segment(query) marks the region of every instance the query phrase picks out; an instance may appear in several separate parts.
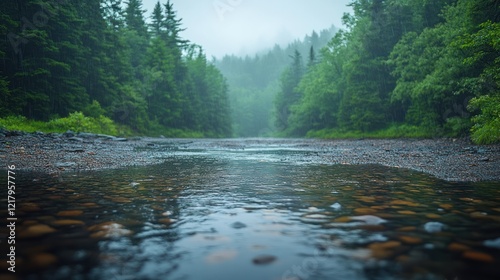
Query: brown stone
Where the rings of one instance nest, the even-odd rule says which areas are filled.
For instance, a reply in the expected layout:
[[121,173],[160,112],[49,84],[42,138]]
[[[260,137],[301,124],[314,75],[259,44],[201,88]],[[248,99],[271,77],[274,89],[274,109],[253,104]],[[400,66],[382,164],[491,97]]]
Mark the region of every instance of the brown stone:
[[39,268],[44,268],[53,265],[57,263],[57,257],[51,254],[47,253],[41,253],[34,255],[31,259],[33,265]]
[[59,226],[79,225],[82,225],[86,224],[82,221],[78,220],[73,220],[68,219],[64,220],[57,220],[51,223],[54,225]]
[[459,251],[457,252],[468,251],[472,249],[468,246],[463,244],[453,242],[448,245],[448,249],[451,251]]
[[57,216],[65,217],[74,216],[79,216],[83,214],[83,211],[81,210],[64,210],[66,211],[61,211],[57,213]]
[[375,209],[367,208],[358,208],[353,211],[358,214],[364,214],[362,215],[369,214],[373,214],[377,212]]
[[41,224],[37,224],[39,225],[34,225],[30,226],[26,229],[25,230],[20,232],[19,236],[23,238],[27,238],[38,237],[47,234],[52,233],[56,231],[55,229],[47,225]]
[[467,259],[473,260],[481,262],[487,262],[489,263],[494,262],[494,258],[490,255],[485,253],[474,251],[465,251],[462,256]]
[[399,239],[403,242],[407,244],[414,245],[422,243],[422,239],[417,237],[407,236],[399,236]]
[[400,211],[396,211],[400,214],[407,215],[412,215],[417,214],[416,212],[408,210],[402,210]]

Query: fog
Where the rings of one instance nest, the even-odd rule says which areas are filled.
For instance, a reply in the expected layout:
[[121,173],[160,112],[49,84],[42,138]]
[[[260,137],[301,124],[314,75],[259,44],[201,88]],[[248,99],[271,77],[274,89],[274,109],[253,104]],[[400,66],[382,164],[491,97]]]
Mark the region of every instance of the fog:
[[[295,0],[276,0],[270,1],[260,0],[171,0],[179,18],[183,18],[183,27],[187,29],[182,34],[184,38],[203,47],[209,57],[214,56],[219,58],[226,54],[244,55],[253,53],[257,51],[272,47],[276,43],[283,45],[309,34],[314,30],[318,31],[334,25],[340,28],[342,15],[352,10],[347,5],[351,0],[315,0],[311,1]],[[149,17],[158,0],[143,0],[143,8],[147,11],[145,16]],[[161,3],[166,3],[166,0],[162,0]]]

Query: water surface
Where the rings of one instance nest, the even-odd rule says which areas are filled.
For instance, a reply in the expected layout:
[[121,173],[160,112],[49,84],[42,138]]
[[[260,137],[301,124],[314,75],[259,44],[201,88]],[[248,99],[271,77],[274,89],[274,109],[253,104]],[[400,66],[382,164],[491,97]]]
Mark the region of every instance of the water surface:
[[[307,151],[294,147],[261,145],[244,149],[204,149],[190,150],[168,149],[157,155],[166,161],[160,165],[93,172],[61,173],[58,177],[18,172],[17,179],[16,276],[20,279],[352,279],[498,279],[500,271],[500,190],[497,183],[463,184],[446,182],[414,171],[371,165],[330,165],[300,160]],[[7,266],[2,262],[2,277],[7,277]],[[2,257],[6,251],[6,238],[2,238]]]

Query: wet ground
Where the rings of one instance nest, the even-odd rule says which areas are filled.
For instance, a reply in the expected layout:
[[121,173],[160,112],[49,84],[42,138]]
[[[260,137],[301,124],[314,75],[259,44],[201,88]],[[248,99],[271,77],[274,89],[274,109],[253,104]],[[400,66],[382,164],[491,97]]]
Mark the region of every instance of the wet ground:
[[[343,155],[367,151],[353,140],[348,151],[343,145],[314,145],[309,141],[283,140],[210,141],[162,140],[157,139],[133,147],[132,151],[160,164],[94,171],[43,173],[16,170],[16,243],[15,248],[16,274],[9,272],[5,256],[10,250],[6,243],[9,230],[2,228],[0,279],[319,279],[499,279],[500,273],[500,183],[496,181],[477,183],[462,183],[446,181],[411,169],[387,167],[363,163],[345,164]],[[370,156],[404,150],[393,143],[390,147],[378,146]],[[426,153],[420,142],[413,142],[412,152]],[[6,221],[8,212],[2,209],[2,220]],[[463,156],[476,153],[461,149]],[[5,171],[0,180],[7,182]]]
[[[162,163],[165,157],[174,152],[203,151],[215,153],[227,152],[233,157],[260,157],[273,150],[278,157],[273,159],[281,162],[331,164],[376,164],[391,167],[406,168],[427,173],[448,181],[500,181],[500,145],[479,146],[471,144],[467,139],[433,139],[349,140],[283,139],[191,139],[133,138],[129,139],[83,133],[79,134],[49,134],[33,133],[4,137],[0,136],[0,167],[14,164],[19,169],[46,173],[56,176],[68,171],[74,172],[156,164]],[[222,157],[228,153],[221,153]]]

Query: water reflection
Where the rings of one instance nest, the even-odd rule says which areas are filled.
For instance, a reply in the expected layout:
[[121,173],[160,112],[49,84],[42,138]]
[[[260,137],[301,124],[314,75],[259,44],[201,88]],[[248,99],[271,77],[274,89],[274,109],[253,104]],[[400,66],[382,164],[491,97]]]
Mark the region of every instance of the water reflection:
[[[57,179],[33,174],[19,175],[17,246],[18,279],[314,279],[495,279],[499,276],[498,261],[500,254],[500,190],[495,182],[470,185],[444,182],[419,173],[377,166],[319,165],[291,164],[252,158],[247,160],[238,154],[235,159],[193,154],[168,157],[165,164],[149,167],[63,175]],[[7,252],[6,244],[2,242],[2,252]]]

